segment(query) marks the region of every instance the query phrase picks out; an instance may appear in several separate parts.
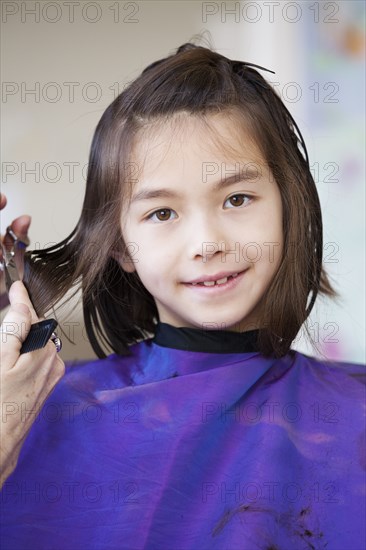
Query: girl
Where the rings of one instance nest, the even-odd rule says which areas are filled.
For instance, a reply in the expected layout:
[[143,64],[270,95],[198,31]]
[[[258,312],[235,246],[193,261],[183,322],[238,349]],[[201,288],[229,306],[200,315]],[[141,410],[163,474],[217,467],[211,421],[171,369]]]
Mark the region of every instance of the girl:
[[[100,359],[66,366],[66,373],[46,400],[21,449],[16,468],[2,486],[2,536],[6,548],[115,549],[260,549],[329,548],[342,550],[363,548],[363,481],[361,365],[321,361],[292,350],[290,346],[312,310],[318,294],[336,297],[322,264],[322,223],[319,202],[302,136],[284,104],[252,64],[229,59],[211,50],[188,43],[178,48],[176,53],[147,67],[106,110],[97,127],[91,147],[86,193],[80,220],[70,236],[53,248],[27,253],[24,280],[38,315],[43,315],[73,287],[82,286],[84,319],[89,338]],[[8,338],[3,346],[15,364],[17,338]],[[22,355],[18,361],[40,364],[39,350]],[[22,284],[16,283],[11,302]]]

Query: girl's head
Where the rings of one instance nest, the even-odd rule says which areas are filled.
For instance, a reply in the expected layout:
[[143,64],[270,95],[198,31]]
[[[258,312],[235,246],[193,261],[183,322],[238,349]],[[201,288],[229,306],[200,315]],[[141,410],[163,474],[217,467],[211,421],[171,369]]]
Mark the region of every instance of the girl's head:
[[[104,113],[96,129],[90,153],[86,193],[81,217],[73,233],[56,247],[34,254],[29,285],[36,307],[43,311],[77,281],[82,280],[84,316],[89,337],[97,355],[104,356],[101,343],[120,353],[127,353],[127,345],[153,333],[157,319],[178,326],[244,331],[259,327],[259,343],[263,354],[285,354],[312,309],[318,292],[336,296],[322,267],[322,220],[317,191],[311,174],[305,145],[295,123],[279,97],[256,70],[248,64],[231,60],[211,50],[188,43],[178,48],[177,53],[152,64],[117,97]],[[235,281],[209,288],[190,283],[212,278],[219,279],[239,272]],[[44,284],[50,292],[36,292]]]
[[[135,168],[136,181],[132,184],[132,197],[126,193],[120,218],[123,241],[128,247],[129,254],[115,255],[124,270],[137,275],[146,289],[154,298],[160,321],[179,326],[198,328],[207,327],[240,331],[259,328],[262,298],[279,268],[283,247],[282,210],[281,195],[263,155],[251,137],[251,132],[240,125],[235,111],[195,115],[186,111],[179,111],[163,122],[153,122],[137,134],[133,149],[132,164]],[[205,286],[202,281],[210,277],[224,285]],[[234,281],[230,276],[237,273]]]

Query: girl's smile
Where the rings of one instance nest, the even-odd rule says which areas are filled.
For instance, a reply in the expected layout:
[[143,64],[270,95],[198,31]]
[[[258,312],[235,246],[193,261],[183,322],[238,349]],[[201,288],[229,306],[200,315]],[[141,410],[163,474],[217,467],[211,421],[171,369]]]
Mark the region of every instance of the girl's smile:
[[214,296],[219,296],[223,293],[227,293],[236,288],[240,283],[240,282],[245,275],[246,270],[239,273],[235,273],[224,277],[218,278],[220,276],[216,276],[213,278],[204,278],[204,282],[192,283],[183,283],[186,287],[194,292],[198,293],[198,295],[203,297],[210,298]]
[[[280,192],[259,150],[250,138],[229,116],[221,114],[207,116],[216,139],[223,141],[219,148],[199,118],[181,113],[171,118],[169,123],[154,125],[136,140],[134,159],[139,169],[139,178],[133,190],[130,204],[122,214],[121,226],[125,244],[134,243],[137,250],[132,261],[120,260],[122,267],[129,272],[136,271],[144,286],[154,298],[161,321],[177,326],[200,328],[209,322],[240,331],[257,328],[262,299],[280,264],[283,244],[282,225],[282,209]],[[207,164],[221,168],[214,177],[202,177]],[[225,145],[230,144],[230,154],[225,152]],[[257,168],[253,176],[253,164]]]
[[238,277],[238,273],[230,273],[224,272],[226,273],[219,273],[215,275],[211,276],[205,276],[192,281],[185,284],[192,285],[204,285],[208,287],[216,285],[221,285],[225,284],[229,279]]

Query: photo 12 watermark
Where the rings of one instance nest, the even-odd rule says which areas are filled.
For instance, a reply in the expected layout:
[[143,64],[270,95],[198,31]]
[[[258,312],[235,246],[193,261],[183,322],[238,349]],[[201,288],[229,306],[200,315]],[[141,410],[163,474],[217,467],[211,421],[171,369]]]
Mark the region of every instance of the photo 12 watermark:
[[316,424],[338,424],[340,420],[340,407],[336,402],[332,401],[301,403],[297,401],[292,401],[284,402],[267,400],[265,403],[259,403],[254,401],[250,401],[233,406],[224,402],[208,401],[202,402],[201,411],[201,420],[203,424],[209,423],[213,420],[217,420],[224,424],[229,424],[233,423],[245,425],[253,425],[262,423],[275,425],[292,424],[303,422],[312,422]]
[[[45,161],[41,162],[37,160],[32,161],[31,160],[18,162],[12,161],[3,161],[1,164],[1,171],[2,181],[4,184],[21,182],[22,183],[44,183],[55,184],[61,182],[64,184],[86,183],[88,172],[94,168],[92,164],[73,160],[66,160],[62,162],[58,162],[54,160]],[[138,178],[139,168],[137,163],[133,162],[122,162],[117,165],[109,162],[108,169],[118,171],[123,174],[124,183],[138,183]]]
[[49,104],[66,103],[72,104],[83,102],[90,104],[110,102],[120,95],[128,85],[120,82],[115,82],[108,84],[95,81],[82,82],[74,81],[61,81],[63,82],[51,81],[44,82],[38,81],[2,81],[1,86],[1,102],[4,104],[18,102],[22,103],[39,104],[45,103]]
[[43,23],[54,25],[60,23],[77,24],[84,23],[90,25],[94,25],[100,22],[106,23],[123,24],[136,24],[140,22],[140,12],[143,2],[123,1],[105,1],[93,2],[81,0],[79,1],[35,1],[28,0],[24,1],[5,1],[1,2],[1,19],[3,24],[13,23],[30,24],[38,24]]
[[[255,161],[245,162],[236,161],[234,165],[223,161],[219,163],[215,161],[203,161],[201,169],[201,179],[202,183],[211,183],[214,176],[216,181],[217,177],[221,178],[221,184],[238,183],[254,184],[262,180],[271,183],[275,183],[275,178],[273,174],[274,170],[279,167],[275,165],[269,166]],[[309,166],[315,184],[321,183],[328,184],[332,184],[339,183],[339,178],[338,176],[340,168],[339,164],[333,161],[324,161],[322,164],[317,161]]]
[[44,422],[48,424],[64,424],[69,425],[81,423],[85,426],[89,424],[94,425],[102,422],[107,424],[137,424],[141,420],[139,403],[130,400],[113,403],[111,406],[100,403],[93,403],[86,401],[79,401],[72,400],[68,401],[48,401],[41,407],[29,408],[28,403],[24,402],[11,401],[3,402],[1,410],[2,422],[4,424],[16,417],[19,423],[26,423],[30,416],[35,423]]
[[209,2],[202,2],[201,14],[202,14],[202,23],[219,22],[223,24],[228,23],[244,23],[254,24],[260,22],[270,23],[272,24],[281,21],[291,24],[297,24],[306,18],[315,23],[322,23],[334,25],[340,22],[340,8],[338,2],[295,2],[277,1],[215,2]]
[[[222,252],[220,259],[221,263],[227,263],[227,261],[242,264],[243,260],[248,262],[248,268],[250,263],[256,263],[263,259],[271,263],[278,262],[281,247],[281,243],[276,241],[263,242],[259,243],[255,241],[245,242],[234,242],[229,245],[224,241],[217,242],[213,241],[202,242],[202,250],[201,254],[203,263],[206,263],[212,255],[218,252]],[[323,243],[323,263],[340,263],[337,255],[340,250],[339,244],[335,242]],[[285,251],[287,261],[294,264],[302,255],[297,242],[289,242]]]
[[302,500],[310,502],[338,503],[340,499],[339,492],[339,484],[338,480],[331,480],[323,482],[316,481],[305,484],[301,484],[297,481],[289,481],[285,482],[276,480],[268,480],[260,482],[257,480],[247,480],[243,482],[236,482],[230,483],[226,481],[221,482],[207,480],[202,482],[201,489],[201,495],[202,503],[211,503],[215,500],[225,504],[230,503],[261,503],[262,505],[266,503],[295,503]]
[[36,504],[45,503],[49,505],[58,504],[62,503],[71,505],[75,504],[79,506],[91,509],[93,505],[118,505],[122,506],[135,505],[141,501],[141,494],[140,481],[135,479],[120,479],[84,481],[82,482],[74,479],[56,480],[51,480],[43,482],[33,481],[29,479],[21,482],[6,481],[3,486],[1,493],[1,504],[14,506],[22,504],[32,503]]

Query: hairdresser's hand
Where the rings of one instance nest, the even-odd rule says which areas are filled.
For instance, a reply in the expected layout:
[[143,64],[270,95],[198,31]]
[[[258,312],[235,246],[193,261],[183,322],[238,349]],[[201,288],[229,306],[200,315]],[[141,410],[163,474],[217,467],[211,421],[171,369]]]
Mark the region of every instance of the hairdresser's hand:
[[22,444],[36,416],[33,412],[29,414],[25,411],[39,410],[56,384],[62,377],[65,371],[65,366],[52,341],[48,342],[45,347],[28,353],[20,354],[20,348],[30,329],[31,324],[40,320],[37,316],[33,308],[27,292],[21,281],[17,281],[11,285],[9,296],[11,306],[8,311],[1,326],[0,341],[0,435],[0,462],[1,466],[0,487],[15,468]]
[[[30,215],[23,215],[13,220],[10,226],[15,235],[21,240],[23,239],[27,239],[28,235],[28,231],[31,221]],[[9,302],[6,290],[4,273],[0,269],[0,310],[9,305]],[[18,269],[21,279],[23,275],[23,258],[25,250],[26,249],[17,247],[15,255],[15,259]],[[6,207],[7,201],[6,196],[0,193],[0,210]],[[11,246],[12,242],[7,242],[6,236],[1,236],[1,242],[5,245]],[[2,262],[2,252],[0,246],[0,259]]]

